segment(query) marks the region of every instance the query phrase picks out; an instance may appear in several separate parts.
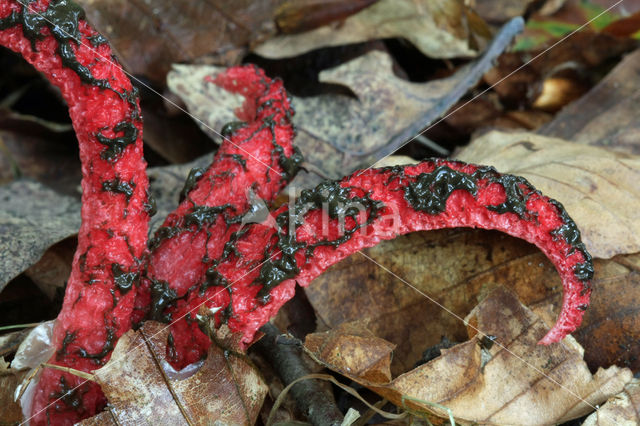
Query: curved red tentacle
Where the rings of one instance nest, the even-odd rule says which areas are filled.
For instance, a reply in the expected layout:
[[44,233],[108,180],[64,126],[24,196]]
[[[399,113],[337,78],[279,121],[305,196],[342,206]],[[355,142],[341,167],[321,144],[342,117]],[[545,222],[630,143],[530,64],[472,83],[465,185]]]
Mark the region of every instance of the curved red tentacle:
[[[0,0],[0,43],[19,53],[59,88],[67,104],[79,143],[82,166],[82,223],[78,236],[78,245],[62,309],[55,323],[53,341],[56,351],[49,363],[86,371],[96,369],[107,361],[116,339],[130,328],[139,262],[146,248],[149,214],[146,167],[142,154],[142,123],[136,90],[115,60],[108,43],[85,22],[81,7],[65,0],[28,2],[28,11],[17,1]],[[71,424],[89,416],[102,409],[106,402],[98,386],[57,370],[46,368],[38,382],[33,402],[31,424]]]

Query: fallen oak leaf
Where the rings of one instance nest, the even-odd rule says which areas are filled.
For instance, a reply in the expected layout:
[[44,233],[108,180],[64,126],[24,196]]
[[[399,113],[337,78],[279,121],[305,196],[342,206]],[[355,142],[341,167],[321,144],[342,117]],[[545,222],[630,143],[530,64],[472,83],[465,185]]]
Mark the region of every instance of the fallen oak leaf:
[[386,383],[392,380],[390,368],[392,353],[396,346],[389,342],[374,335],[360,322],[346,322],[324,333],[313,333],[306,336],[304,344],[305,350],[312,355],[314,359],[321,359],[323,365],[331,365],[333,370],[348,376],[354,376],[371,383]]
[[[4,185],[19,178],[26,178],[33,179],[65,195],[79,198],[78,183],[81,177],[80,164],[77,154],[76,141],[67,139],[61,140],[55,138],[51,133],[33,134],[27,131],[14,131],[0,130],[0,184]],[[29,130],[33,131],[33,125],[29,125]],[[1,122],[0,128],[4,128]]]
[[444,0],[431,1],[393,0],[379,0],[374,4],[345,19],[338,28],[328,25],[302,34],[277,36],[254,48],[255,53],[268,58],[292,57],[322,47],[356,43],[373,39],[402,37],[410,41],[427,56],[438,58],[473,57],[478,52],[473,46],[481,39],[490,33],[481,19],[473,19],[474,12],[461,2]]
[[[594,264],[594,300],[598,301],[586,314],[584,318],[584,325],[572,335],[586,348],[585,359],[592,369],[602,366],[615,365],[627,367],[637,374],[640,370],[640,277],[638,273],[640,269],[640,254],[636,253],[628,255],[619,255],[607,260],[595,259]],[[555,301],[559,301],[560,297],[556,296]]]
[[276,10],[274,19],[280,32],[284,34],[292,34],[307,31],[347,17],[358,12],[379,0],[359,0],[346,3],[339,0],[335,1],[313,0],[305,0],[303,1],[284,1]]
[[[585,348],[584,359],[591,370],[612,365],[630,368],[634,373],[640,371],[640,292],[638,271],[640,270],[640,253],[626,255],[618,255],[610,259],[594,259],[594,274],[592,298],[593,302],[585,313],[582,326],[571,335]],[[551,305],[556,309],[561,305],[560,283],[553,267],[543,254],[531,246],[525,247],[518,241],[512,240],[506,249],[515,251],[516,256],[498,263],[490,268],[481,268],[457,284],[472,294],[484,294],[494,288],[486,283],[500,283],[516,293],[524,304],[535,310]],[[461,305],[445,299],[444,304],[459,314]],[[545,319],[548,323],[553,322],[553,313],[547,312]],[[406,276],[412,273],[410,269],[402,271],[401,275]],[[495,255],[493,249],[487,256]],[[434,323],[437,332],[438,328]]]
[[462,160],[489,164],[499,169],[522,176],[545,193],[560,200],[579,226],[585,244],[592,255],[599,258],[609,258],[617,254],[640,252],[640,192],[637,183],[640,179],[640,157],[612,152],[607,150],[524,132],[506,133],[492,131],[473,141],[456,157]]
[[500,0],[486,1],[480,0],[473,3],[475,12],[482,18],[492,24],[500,24],[514,17],[526,15],[533,0]]
[[640,380],[635,378],[625,385],[625,387],[620,393],[610,397],[608,401],[595,412],[585,419],[582,426],[628,425],[630,426],[640,423]]
[[[482,230],[455,229],[412,233],[361,251],[364,255],[353,255],[330,268],[304,290],[318,317],[330,327],[337,328],[341,323],[360,320],[377,336],[398,345],[393,358],[392,373],[399,374],[412,368],[421,358],[425,349],[440,342],[442,335],[453,341],[464,341],[467,335],[464,325],[432,300],[459,316],[464,317],[491,288],[488,283],[496,283],[507,286],[522,298],[534,295],[542,299],[554,290],[562,288],[557,273],[548,261],[541,264],[537,259],[546,259],[535,246],[500,233]],[[411,284],[413,288],[398,280],[397,275]],[[544,280],[537,279],[544,269]],[[424,298],[416,289],[433,299]],[[394,276],[378,265],[393,272]]]
[[[122,335],[109,362],[93,373],[110,403],[109,412],[118,425],[131,425],[151,421],[167,424],[178,424],[187,423],[193,425],[218,422],[222,424],[254,424],[267,391],[267,387],[259,373],[247,357],[230,348],[223,348],[214,344],[210,347],[205,360],[182,371],[174,371],[166,359],[167,350],[166,345],[169,329],[161,323],[146,322],[137,333],[132,330]],[[86,424],[92,424],[93,420],[88,419]]]
[[[409,234],[362,251],[366,256],[351,256],[329,269],[304,290],[317,315],[323,323],[333,328],[344,322],[360,320],[376,335],[399,346],[393,358],[392,371],[396,374],[408,370],[419,360],[424,349],[439,342],[442,335],[454,341],[462,341],[466,335],[463,325],[448,313],[375,264],[380,264],[455,314],[463,316],[497,284],[504,286],[517,294],[522,303],[532,308],[551,303],[557,311],[561,304],[561,283],[553,266],[537,248],[525,242],[499,233],[480,230],[457,229]],[[639,283],[640,253],[619,255],[609,259],[594,259],[594,271],[592,302],[583,319],[581,327],[571,334],[585,349],[584,358],[591,370],[615,364],[640,372],[640,288]]]
[[[323,358],[323,353],[341,353],[342,344],[357,345],[358,341],[334,337],[340,330],[308,335],[308,348],[316,359],[326,366],[373,390],[398,406],[429,415],[447,418],[448,412],[433,406],[438,404],[451,410],[457,421],[505,424],[534,424],[563,422],[587,414],[593,407],[620,391],[632,377],[631,371],[613,366],[605,370],[601,369],[592,376],[582,359],[582,354],[578,345],[569,343],[571,338],[558,345],[546,346],[532,345],[544,332],[546,326],[542,320],[519,302],[514,294],[498,286],[464,319],[469,325],[470,340],[443,351],[441,356],[388,382],[367,380],[349,372],[361,370],[362,361],[356,358],[344,357]],[[489,345],[486,336],[493,336],[494,345]],[[375,365],[379,358],[375,357],[368,362]],[[377,338],[361,348],[371,345]]]

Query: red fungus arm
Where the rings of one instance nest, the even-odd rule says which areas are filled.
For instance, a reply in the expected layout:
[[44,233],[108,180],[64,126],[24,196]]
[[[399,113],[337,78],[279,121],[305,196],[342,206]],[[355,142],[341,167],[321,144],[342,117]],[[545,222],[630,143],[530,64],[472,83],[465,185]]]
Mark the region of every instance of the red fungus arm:
[[[304,191],[292,206],[284,206],[275,213],[279,229],[262,225],[253,225],[229,241],[234,250],[229,250],[207,272],[200,283],[205,292],[194,292],[169,310],[175,318],[187,317],[172,324],[174,339],[172,354],[175,365],[181,367],[193,359],[196,352],[203,354],[207,346],[194,347],[194,342],[206,341],[193,320],[201,302],[210,307],[227,307],[216,316],[221,321],[226,321],[231,329],[244,334],[243,343],[250,344],[258,328],[275,315],[282,305],[293,296],[295,283],[305,286],[330,266],[361,249],[409,232],[456,227],[473,227],[498,230],[537,245],[553,263],[561,276],[564,288],[563,306],[557,323],[539,342],[545,344],[559,341],[579,325],[589,302],[589,283],[593,273],[591,258],[580,240],[580,232],[559,203],[542,195],[523,178],[500,174],[491,168],[450,161],[437,160],[424,162],[417,165],[359,172],[339,182],[325,182],[312,190]],[[345,232],[340,232],[340,216],[344,221]]]
[[[151,252],[137,297],[134,324],[148,317],[157,320],[170,320],[162,311],[165,306],[186,295],[189,290],[194,288],[209,266],[210,259],[219,257],[229,237],[242,226],[243,221],[263,221],[268,213],[266,204],[252,205],[249,198],[271,202],[297,171],[302,158],[293,145],[294,130],[291,121],[293,111],[281,80],[268,78],[263,70],[251,65],[230,68],[209,82],[223,87],[230,92],[244,95],[246,101],[236,113],[240,121],[229,123],[222,128],[224,139],[208,170],[192,170],[182,194],[184,199],[175,211],[170,214],[150,242]],[[257,207],[262,207],[262,211],[252,211]]]
[[[0,0],[0,43],[20,54],[59,88],[67,104],[79,142],[82,171],[82,222],[78,237],[78,244],[62,308],[54,327],[53,343],[56,352],[50,363],[85,371],[97,369],[107,361],[117,338],[130,328],[130,319],[136,292],[135,285],[138,263],[146,247],[148,218],[146,165],[142,156],[142,125],[137,94],[126,75],[113,58],[111,50],[106,41],[87,24],[80,7],[66,0],[29,2],[27,11],[19,1]],[[73,389],[83,381],[75,376],[45,368],[36,388],[32,409],[31,424],[72,424],[101,410],[106,402],[98,385],[87,383]]]

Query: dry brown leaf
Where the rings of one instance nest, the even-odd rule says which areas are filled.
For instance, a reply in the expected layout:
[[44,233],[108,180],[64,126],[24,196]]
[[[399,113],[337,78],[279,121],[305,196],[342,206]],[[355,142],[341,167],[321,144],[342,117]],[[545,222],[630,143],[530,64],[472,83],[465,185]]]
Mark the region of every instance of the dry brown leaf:
[[119,425],[131,425],[143,422],[160,422],[164,424],[181,424],[188,422],[193,425],[220,423],[225,424],[253,424],[258,416],[267,388],[260,375],[243,354],[213,345],[200,368],[189,373],[173,371],[166,360],[166,342],[169,331],[165,325],[147,321],[139,332],[130,331],[121,337],[109,362],[94,373],[111,406],[111,414]]
[[[595,260],[595,268],[594,289],[592,295],[592,302],[585,315],[582,326],[573,334],[576,338],[586,349],[585,358],[591,368],[615,364],[628,367],[635,372],[640,372],[640,254],[634,254],[623,256],[617,256],[610,260]],[[561,306],[559,297],[556,302],[556,307]]]
[[[498,286],[464,320],[474,328],[469,328],[470,340],[447,350],[439,357],[385,384],[373,383],[345,373],[345,364],[332,365],[318,351],[313,356],[329,367],[368,387],[399,406],[426,413],[434,413],[446,419],[448,413],[432,404],[438,404],[451,410],[458,421],[505,424],[542,424],[562,422],[588,414],[595,405],[620,392],[633,375],[629,370],[616,367],[601,369],[592,376],[582,358],[581,348],[570,338],[559,344],[547,346],[537,345],[537,341],[546,333],[547,325],[531,311],[521,304],[513,293]],[[492,336],[496,344],[488,345],[485,336]],[[476,334],[479,329],[484,335]],[[334,362],[342,359],[333,357]],[[339,348],[331,348],[335,353]]]
[[77,244],[77,239],[72,237],[55,244],[48,249],[42,256],[39,261],[26,270],[24,272],[50,300],[54,300],[56,296],[63,292],[70,274],[73,257]]
[[23,419],[20,404],[14,401],[14,393],[17,387],[23,380],[29,371],[19,371],[8,368],[8,365],[0,355],[0,407],[3,407],[0,411],[0,424],[6,425],[11,424],[19,424]]
[[336,328],[324,333],[311,334],[306,337],[304,347],[317,358],[321,359],[326,363],[340,369],[336,371],[343,374],[356,376],[372,383],[388,383],[391,379],[391,355],[396,345],[377,337],[372,333],[360,322],[348,322],[340,325]]
[[[554,268],[549,262],[530,263],[529,256],[538,252],[535,247],[525,242],[497,232],[461,229],[413,233],[362,251],[366,256],[355,254],[332,267],[315,280],[305,291],[319,318],[330,327],[337,327],[344,322],[360,320],[376,335],[398,345],[393,359],[392,372],[396,375],[409,370],[422,358],[423,351],[440,342],[442,335],[453,341],[466,340],[466,329],[461,321],[414,289],[425,294],[461,318],[468,314],[482,296],[497,283],[510,286],[516,291],[538,296],[535,301],[545,300],[555,287],[560,291],[560,281]],[[512,275],[505,271],[482,279],[482,275],[513,264]],[[401,278],[403,282],[367,258],[372,259]],[[551,279],[539,280],[540,275]]]
[[[477,300],[499,283],[517,293],[521,301],[532,308],[551,304],[554,308],[550,321],[554,321],[560,309],[562,297],[562,285],[557,272],[551,263],[536,247],[525,242],[496,232],[473,230],[448,230],[410,234],[362,251],[368,256],[460,317],[464,317],[473,307]],[[396,344],[398,348],[394,357],[392,370],[395,375],[408,370],[420,359],[423,351],[439,342],[442,335],[459,342],[465,338],[465,329],[460,321],[363,256],[354,255],[331,268],[304,290],[318,315],[329,327],[337,327],[343,322],[361,320],[376,335]],[[629,367],[635,372],[640,371],[640,254],[618,255],[610,260],[596,259],[591,304],[580,327],[572,334],[585,349],[585,360],[591,369],[613,365]]]
[[631,426],[640,424],[640,379],[635,379],[626,385],[622,392],[610,398],[597,412],[593,413],[584,421],[583,426]]
[[340,0],[289,0],[283,2],[276,11],[275,15],[275,19],[277,26],[281,33],[290,34],[311,30],[334,21],[342,20],[353,14],[354,14],[379,0],[354,0],[347,2]]
[[18,180],[0,187],[0,203],[3,207],[0,211],[0,228],[2,232],[0,236],[0,291],[11,280],[38,261],[47,249],[52,245],[76,233],[80,226],[80,202],[74,198],[65,196],[50,189],[39,183],[27,180]]
[[75,138],[70,145],[67,141],[56,140],[52,138],[51,133],[43,135],[32,135],[28,133],[22,133],[0,130],[0,184],[7,184],[18,176],[29,177],[65,194],[80,198],[79,184],[81,176],[80,165]]
[[[618,255],[610,260],[596,259],[594,265],[593,291],[589,308],[586,312],[580,327],[572,334],[585,349],[584,359],[592,370],[614,364],[630,368],[634,372],[640,371],[640,269],[640,254]],[[557,273],[547,258],[532,246],[529,254],[510,260],[485,271],[480,271],[465,282],[464,287],[472,292],[484,284],[493,282],[508,283],[509,288],[516,292],[523,303],[535,309],[553,306],[553,312],[548,315],[547,322],[552,325],[560,308],[562,299],[562,287]]]
[[640,252],[640,157],[616,153],[597,147],[591,147],[529,133],[504,133],[493,131],[475,140],[456,157],[464,161],[495,166],[498,171],[523,176],[544,194],[561,202],[581,230],[582,239],[591,254],[599,258],[609,258],[617,254]]
[[[410,41],[425,55],[436,58],[470,57],[478,54],[469,41],[480,33],[488,34],[483,21],[467,17],[473,13],[460,0],[381,0],[346,19],[338,25],[327,25],[305,33],[293,35],[284,35],[272,38],[254,49],[255,53],[268,58],[283,58],[295,56],[321,47],[336,46],[383,38],[401,37]],[[473,27],[477,21],[481,21],[480,28]]]
[[640,50],[637,50],[627,56],[602,80],[595,87],[579,100],[568,106],[556,115],[555,119],[539,130],[542,135],[571,139],[573,141],[590,145],[602,146],[617,151],[640,155],[640,123],[637,119],[640,109]]
[[0,335],[0,357],[5,357],[12,354],[16,352],[18,348],[22,341],[26,338],[30,331],[28,327],[27,329],[11,332],[4,334]]
[[387,167],[391,167],[401,165],[409,165],[418,163],[418,161],[409,156],[403,155],[390,155],[392,156],[385,157],[376,163],[376,167],[382,168]]
[[172,63],[179,62],[190,62],[205,54],[224,54],[236,50],[240,51],[229,58],[233,63],[240,59],[242,50],[252,42],[275,32],[275,25],[272,20],[274,11],[279,1],[225,0],[194,1],[190,0],[153,1],[133,0],[80,0],[79,3],[85,8],[89,20],[107,37],[116,50],[120,59],[132,73],[143,75],[161,84]]
[[529,6],[535,0],[471,0],[470,5],[482,18],[492,23],[502,23],[515,16],[523,16]]

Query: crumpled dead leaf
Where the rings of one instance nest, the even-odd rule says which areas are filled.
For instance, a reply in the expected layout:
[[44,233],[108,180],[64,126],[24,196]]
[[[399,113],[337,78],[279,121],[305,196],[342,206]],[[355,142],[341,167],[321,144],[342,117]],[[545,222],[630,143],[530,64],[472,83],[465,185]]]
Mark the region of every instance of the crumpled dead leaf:
[[249,43],[275,33],[275,25],[272,20],[277,1],[227,0],[200,1],[182,0],[160,1],[92,0],[80,0],[88,18],[109,41],[128,70],[134,74],[143,75],[157,82],[163,82],[171,64],[177,62],[190,62],[203,55],[213,53],[221,55],[222,63],[231,64],[239,61]]
[[[640,253],[628,255],[620,255],[608,260],[602,260],[596,259],[594,263],[595,273],[590,306],[585,313],[581,327],[572,334],[585,349],[585,360],[592,369],[599,366],[606,366],[614,364],[627,367],[636,373],[640,372],[640,274]],[[555,304],[558,309],[560,305],[559,294],[555,299]]]
[[[79,184],[81,177],[80,163],[77,151],[77,143],[74,137],[73,144],[69,144],[67,140],[56,139],[51,132],[42,131],[37,133],[38,127],[31,123],[25,125],[30,126],[30,130],[20,129],[20,133],[0,129],[0,184],[5,184],[19,177],[27,177],[38,181],[66,195],[80,197]],[[4,127],[0,122],[0,128]]]
[[471,4],[475,11],[484,19],[491,23],[502,23],[515,16],[524,16],[527,9],[534,0],[472,0]]
[[189,366],[184,370],[177,372],[166,362],[166,344],[169,331],[166,325],[147,321],[138,332],[130,331],[120,338],[108,364],[93,372],[110,404],[109,412],[113,419],[104,413],[99,420],[106,423],[95,423],[97,419],[90,419],[80,424],[106,424],[133,425],[151,421],[166,424],[254,424],[268,388],[259,373],[245,355],[213,344],[200,368]]
[[35,283],[42,292],[47,296],[49,300],[54,300],[63,293],[67,281],[70,275],[73,258],[77,244],[77,239],[73,237],[64,240],[51,246],[36,263],[24,271],[24,274]]
[[623,391],[616,395],[611,397],[597,412],[591,414],[584,422],[581,426],[602,426],[625,425],[632,426],[640,423],[640,379],[634,379],[626,385]]
[[[349,257],[320,276],[305,291],[318,317],[330,327],[337,327],[344,322],[360,320],[376,335],[398,345],[391,368],[395,375],[408,370],[420,359],[425,348],[438,344],[442,335],[453,341],[464,341],[466,332],[462,324],[449,314],[370,261],[369,257],[459,316],[463,316],[471,310],[479,298],[499,284],[515,292],[523,303],[533,308],[551,304],[554,308],[549,321],[554,322],[562,302],[562,287],[558,273],[548,259],[533,245],[497,232],[459,229],[416,233],[400,237],[363,251],[367,257],[357,255]],[[614,364],[630,368],[634,372],[640,371],[640,287],[639,282],[640,254],[617,255],[611,259],[595,259],[592,299],[582,324],[573,335],[585,349],[584,359],[592,370]]]
[[606,147],[615,151],[640,155],[640,123],[637,119],[640,109],[640,80],[637,76],[640,72],[640,50],[636,50],[622,59],[613,70],[582,98],[568,106],[557,114],[553,120],[538,131],[543,135],[569,139],[578,143]]
[[8,363],[5,362],[3,357],[0,356],[0,407],[2,407],[2,411],[0,413],[0,424],[19,424],[23,419],[20,405],[14,400],[14,392],[16,388],[23,380],[28,373],[28,371],[20,371],[8,368]]
[[376,336],[363,326],[365,325],[358,322],[346,322],[324,333],[315,333],[307,335],[304,346],[306,350],[311,352],[315,358],[322,359],[324,363],[340,369],[335,371],[348,375],[352,375],[373,383],[385,383],[391,381],[392,377],[390,368],[392,352],[396,346],[389,342]]
[[[618,255],[611,259],[594,259],[595,274],[592,283],[593,289],[590,306],[585,313],[582,324],[572,335],[585,349],[584,359],[592,370],[614,364],[623,367],[627,367],[636,372],[640,371],[640,278],[637,273],[640,268],[640,254]],[[547,318],[549,323],[554,323],[562,301],[562,287],[557,273],[547,258],[533,246],[529,246],[530,252],[484,270],[480,270],[462,283],[462,288],[472,294],[489,282],[497,282],[514,291],[522,302],[533,309],[539,309],[550,305],[554,308]]]
[[25,180],[18,180],[0,187],[0,203],[3,207],[0,211],[0,291],[12,279],[38,261],[49,246],[77,233],[80,226],[80,202],[74,198],[60,194],[36,182]]
[[[530,310],[521,304],[513,293],[498,286],[464,320],[469,326],[470,340],[443,351],[441,356],[406,373],[389,382],[365,380],[348,372],[360,370],[361,357],[332,357],[326,360],[322,354],[341,353],[341,342],[357,346],[357,342],[331,336],[331,340],[323,341],[329,334],[312,335],[308,338],[314,344],[309,348],[312,356],[325,365],[366,386],[397,405],[415,411],[447,418],[448,412],[432,404],[438,404],[451,410],[457,421],[505,424],[542,424],[563,422],[587,414],[598,404],[621,391],[633,376],[629,370],[616,367],[601,369],[592,376],[582,358],[582,348],[570,337],[561,343],[548,346],[537,345],[537,341],[546,333],[547,325]],[[381,357],[375,356],[370,363],[375,363]],[[349,348],[351,354],[359,349]],[[348,361],[359,363],[351,366]]]
[[452,0],[379,0],[378,2],[349,17],[337,25],[327,25],[301,34],[277,36],[254,48],[255,53],[268,58],[282,58],[295,56],[318,48],[356,43],[374,39],[401,37],[408,40],[427,56],[438,58],[470,57],[477,55],[478,35],[486,37],[489,33],[485,23],[460,1]]
[[507,133],[493,131],[475,140],[457,155],[458,159],[469,162],[494,166],[499,172],[523,176],[544,194],[561,202],[578,226],[587,249],[594,257],[609,258],[617,254],[632,253],[640,251],[640,158],[635,156],[616,153],[600,148],[587,146],[525,132]]
[[31,330],[27,328],[22,330],[15,331],[0,335],[0,357],[5,357],[14,353],[15,353],[22,341],[26,338],[30,331]]
[[376,335],[398,345],[391,368],[396,375],[408,370],[421,360],[424,350],[440,342],[442,335],[453,341],[464,341],[467,337],[465,326],[448,312],[397,278],[398,277],[460,317],[464,317],[495,284],[508,285],[522,297],[526,295],[530,301],[546,300],[555,288],[561,292],[561,285],[557,272],[543,255],[533,263],[529,257],[539,252],[535,247],[521,240],[494,231],[456,229],[412,233],[361,251],[364,255],[355,254],[330,268],[304,290],[318,317],[330,327],[337,327],[344,322],[360,320]]
[[341,20],[369,6],[379,0],[354,0],[347,2],[340,0],[285,0],[277,9],[275,13],[275,20],[279,31],[284,34],[292,34],[311,30],[327,24],[331,22]]

